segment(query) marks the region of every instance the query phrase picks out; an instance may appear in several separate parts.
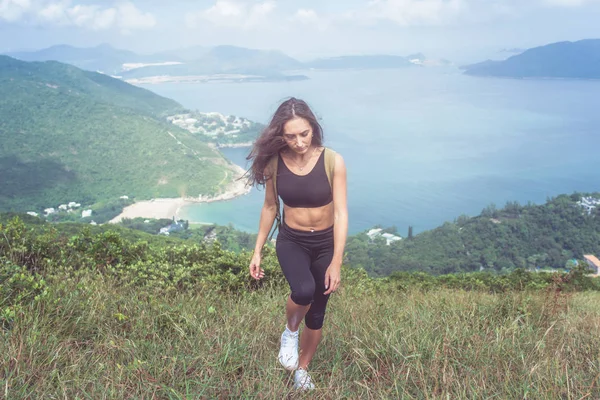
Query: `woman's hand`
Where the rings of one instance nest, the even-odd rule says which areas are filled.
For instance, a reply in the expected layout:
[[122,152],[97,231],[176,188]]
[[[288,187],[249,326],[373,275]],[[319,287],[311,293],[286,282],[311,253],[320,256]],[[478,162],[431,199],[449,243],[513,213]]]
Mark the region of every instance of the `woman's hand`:
[[337,265],[331,264],[328,268],[325,275],[325,286],[326,290],[323,295],[327,295],[336,291],[341,283],[341,266]]
[[264,271],[260,266],[261,262],[261,258],[260,254],[255,253],[252,258],[249,267],[250,276],[256,280],[258,280],[264,277]]

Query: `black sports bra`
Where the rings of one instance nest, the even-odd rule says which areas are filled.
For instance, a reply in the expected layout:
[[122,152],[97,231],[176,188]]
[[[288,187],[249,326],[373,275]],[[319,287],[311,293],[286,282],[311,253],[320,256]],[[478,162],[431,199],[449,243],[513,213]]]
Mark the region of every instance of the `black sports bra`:
[[325,206],[333,201],[333,197],[331,187],[328,180],[325,168],[324,155],[325,151],[322,151],[320,157],[312,170],[306,175],[297,175],[290,171],[283,160],[280,155],[278,156],[277,177],[277,191],[284,204],[290,207],[299,208],[313,208]]

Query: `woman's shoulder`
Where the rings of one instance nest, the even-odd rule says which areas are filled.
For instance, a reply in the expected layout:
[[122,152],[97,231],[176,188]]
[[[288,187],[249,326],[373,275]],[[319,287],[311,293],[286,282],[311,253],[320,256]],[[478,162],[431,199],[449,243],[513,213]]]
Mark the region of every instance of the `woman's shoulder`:
[[269,156],[269,157],[264,169],[264,174],[267,176],[272,174],[277,168],[278,161],[279,157],[279,152],[278,152],[270,156]]
[[340,153],[329,147],[323,146],[323,151],[325,154],[325,158],[328,158],[332,160],[335,164],[343,162],[343,158]]
[[326,152],[331,154],[335,156],[336,158],[341,157],[340,153],[332,148],[327,146],[322,146],[323,151],[327,151]]

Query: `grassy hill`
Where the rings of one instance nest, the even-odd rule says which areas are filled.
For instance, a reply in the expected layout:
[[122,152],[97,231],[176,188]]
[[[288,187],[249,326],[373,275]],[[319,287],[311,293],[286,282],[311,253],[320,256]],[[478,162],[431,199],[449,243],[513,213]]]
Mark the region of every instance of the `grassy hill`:
[[0,210],[37,211],[70,201],[89,204],[125,195],[138,198],[193,196],[217,193],[232,180],[233,166],[220,155],[192,134],[168,123],[164,117],[184,111],[178,103],[110,77],[56,62],[22,62],[6,56],[0,56],[0,168],[2,175],[0,182]]
[[342,267],[342,286],[331,298],[327,312],[323,340],[309,368],[317,389],[306,396],[294,396],[290,376],[276,361],[280,335],[285,323],[283,305],[290,292],[272,247],[266,247],[261,262],[266,277],[257,284],[248,275],[249,252],[234,254],[219,247],[116,229],[99,226],[39,223],[35,225],[12,219],[0,225],[0,364],[0,386],[5,399],[54,398],[182,398],[440,399],[487,398],[510,399],[597,399],[600,392],[597,336],[600,326],[599,279],[577,274],[512,273],[503,288],[487,286],[481,274],[450,275],[430,286],[419,284],[426,274],[371,279],[361,270]]

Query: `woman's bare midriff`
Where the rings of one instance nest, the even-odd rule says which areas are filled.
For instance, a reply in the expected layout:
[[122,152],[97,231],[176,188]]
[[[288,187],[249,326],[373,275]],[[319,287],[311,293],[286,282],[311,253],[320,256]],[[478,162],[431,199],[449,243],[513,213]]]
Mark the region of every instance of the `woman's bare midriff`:
[[311,230],[323,230],[331,227],[334,223],[334,206],[332,202],[322,207],[306,208],[295,208],[284,205],[285,224],[293,229],[310,231]]

